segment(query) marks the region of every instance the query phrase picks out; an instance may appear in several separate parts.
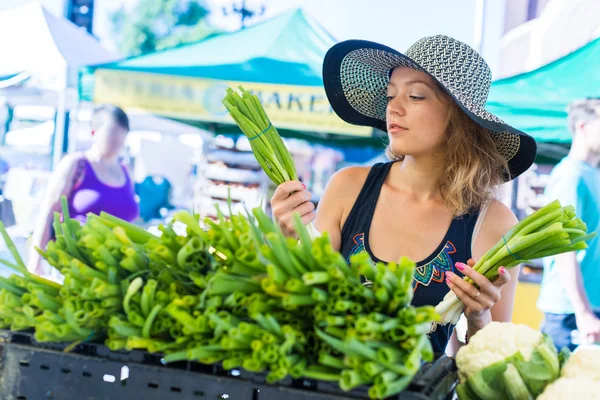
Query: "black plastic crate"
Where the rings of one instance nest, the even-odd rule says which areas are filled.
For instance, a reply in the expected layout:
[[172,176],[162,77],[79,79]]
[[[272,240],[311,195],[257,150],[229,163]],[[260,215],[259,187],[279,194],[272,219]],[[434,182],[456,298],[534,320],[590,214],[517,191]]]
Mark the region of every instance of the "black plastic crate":
[[[202,399],[269,400],[298,400],[303,399],[326,400],[337,400],[353,398],[367,398],[366,388],[359,388],[350,392],[343,392],[335,383],[289,378],[275,385],[266,385],[265,374],[256,374],[241,370],[225,371],[217,365],[207,365],[191,362],[180,362],[164,365],[160,361],[160,357],[139,351],[133,352],[112,352],[104,346],[91,343],[80,344],[68,353],[64,353],[65,344],[41,344],[34,341],[31,334],[0,331],[0,399],[32,400],[43,399],[91,399],[130,400],[137,399],[152,400],[157,399],[195,400]],[[426,399],[443,400],[451,398],[457,375],[453,359],[442,356],[434,363],[424,365],[407,390],[391,399],[422,400]]]
[[[125,351],[127,350],[112,351],[107,347],[101,344],[86,342],[82,342],[71,349],[69,353],[103,358],[116,361],[131,362],[148,363],[159,362],[155,360],[156,357],[144,351],[139,350]],[[17,332],[6,330],[0,330],[0,342],[4,342],[27,345],[32,347],[58,351],[63,352],[71,343],[62,343],[40,342],[36,341],[32,331],[21,331]]]
[[58,400],[85,399],[112,400],[125,399],[129,400],[138,399],[150,400],[169,399],[241,399],[254,400],[254,388],[251,382],[182,370],[155,367],[136,363],[125,364],[115,361],[43,349],[34,349],[27,346],[12,344],[1,344],[0,349],[1,364],[0,385],[0,398],[22,400],[54,399]]

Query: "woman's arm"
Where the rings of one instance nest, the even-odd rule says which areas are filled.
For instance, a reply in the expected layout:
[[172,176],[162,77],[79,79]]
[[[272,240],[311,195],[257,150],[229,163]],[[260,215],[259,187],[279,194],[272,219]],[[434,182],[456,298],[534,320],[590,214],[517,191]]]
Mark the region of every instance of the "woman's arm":
[[341,234],[344,223],[361,189],[368,174],[369,168],[363,167],[349,167],[340,170],[333,175],[329,181],[319,203],[315,222],[315,226],[319,232],[328,232],[333,248],[337,251],[341,251]]
[[[472,336],[490,322],[494,321],[511,322],[516,288],[518,281],[519,267],[513,268],[510,272],[505,269],[500,269],[500,275],[492,282],[472,269],[476,262],[472,258],[467,265],[460,263],[456,265],[465,274],[478,283],[479,289],[465,282],[457,276],[450,276],[448,285],[465,304],[465,316],[467,320],[467,336]],[[478,260],[504,236],[518,221],[510,209],[498,201],[493,201],[490,205],[478,235],[473,244],[473,257]],[[447,354],[454,355],[461,345],[455,328],[446,350]]]
[[42,274],[46,271],[40,271],[40,256],[34,247],[45,248],[50,238],[51,228],[54,212],[60,212],[61,206],[60,201],[61,195],[69,196],[73,187],[77,166],[82,157],[82,154],[72,154],[64,157],[50,177],[43,200],[40,206],[40,211],[32,237],[31,244],[28,255],[28,271],[38,274]]
[[[478,260],[502,238],[518,221],[513,212],[505,205],[499,201],[495,200],[490,205],[480,230],[479,234],[475,239],[473,246],[473,256],[475,260]],[[495,321],[508,322],[512,320],[512,316],[514,303],[514,299],[520,268],[518,266],[510,270],[510,281],[501,288],[501,299],[491,308],[491,320]]]
[[313,197],[306,189],[305,185],[298,181],[285,182],[278,186],[271,200],[272,213],[285,235],[292,237],[296,235],[293,216],[296,212],[301,216],[303,224],[308,224],[314,220],[315,228],[320,232],[328,232],[333,248],[338,252],[341,247],[341,231],[346,218],[364,183],[371,167],[349,167],[336,172],[330,179],[318,204],[318,212],[314,212],[314,204],[309,200]]

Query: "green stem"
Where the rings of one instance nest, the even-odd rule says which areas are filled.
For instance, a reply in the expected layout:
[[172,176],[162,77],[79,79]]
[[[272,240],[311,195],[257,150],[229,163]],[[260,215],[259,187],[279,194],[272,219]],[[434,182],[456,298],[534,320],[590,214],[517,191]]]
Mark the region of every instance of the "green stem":
[[334,369],[315,365],[308,366],[303,372],[303,376],[309,379],[321,380],[326,381],[333,381],[337,382],[340,378],[339,370]]
[[137,243],[143,244],[153,239],[157,239],[156,236],[137,226],[121,219],[113,216],[104,212],[100,212],[101,221],[112,228],[118,226],[124,229],[127,234],[127,236]]
[[22,259],[14,243],[6,231],[4,223],[0,220],[0,232],[10,252],[17,264],[16,266],[13,264],[6,262],[2,263],[10,268],[11,268],[17,272],[21,273],[26,276],[30,275],[25,264]]
[[162,308],[162,305],[158,304],[156,304],[152,309],[147,317],[142,330],[142,336],[145,338],[149,338],[151,333],[151,328],[154,321],[158,314]]

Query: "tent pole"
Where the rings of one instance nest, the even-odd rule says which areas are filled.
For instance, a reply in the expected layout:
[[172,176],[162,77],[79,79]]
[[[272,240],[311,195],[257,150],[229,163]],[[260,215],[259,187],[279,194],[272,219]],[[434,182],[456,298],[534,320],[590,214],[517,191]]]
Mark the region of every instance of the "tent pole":
[[61,88],[58,94],[58,102],[56,110],[54,138],[51,169],[52,170],[58,165],[64,154],[65,146],[68,142],[68,123],[66,111],[66,97],[68,82],[68,67],[65,69],[64,84]]
[[14,114],[14,110],[12,106],[7,102],[6,105],[6,118],[4,122],[4,125],[1,132],[0,141],[0,146],[5,146],[6,144],[6,136],[10,129]]

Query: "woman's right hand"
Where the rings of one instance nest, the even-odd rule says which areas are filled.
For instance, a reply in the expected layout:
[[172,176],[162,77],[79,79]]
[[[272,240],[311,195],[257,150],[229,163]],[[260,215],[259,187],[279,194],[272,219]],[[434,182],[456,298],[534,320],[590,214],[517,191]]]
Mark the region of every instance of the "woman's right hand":
[[304,184],[298,181],[287,181],[278,186],[270,202],[273,214],[280,227],[286,236],[296,236],[296,231],[294,225],[294,214],[298,213],[302,220],[303,224],[307,225],[316,218],[315,207],[311,201],[312,195],[306,188]]

